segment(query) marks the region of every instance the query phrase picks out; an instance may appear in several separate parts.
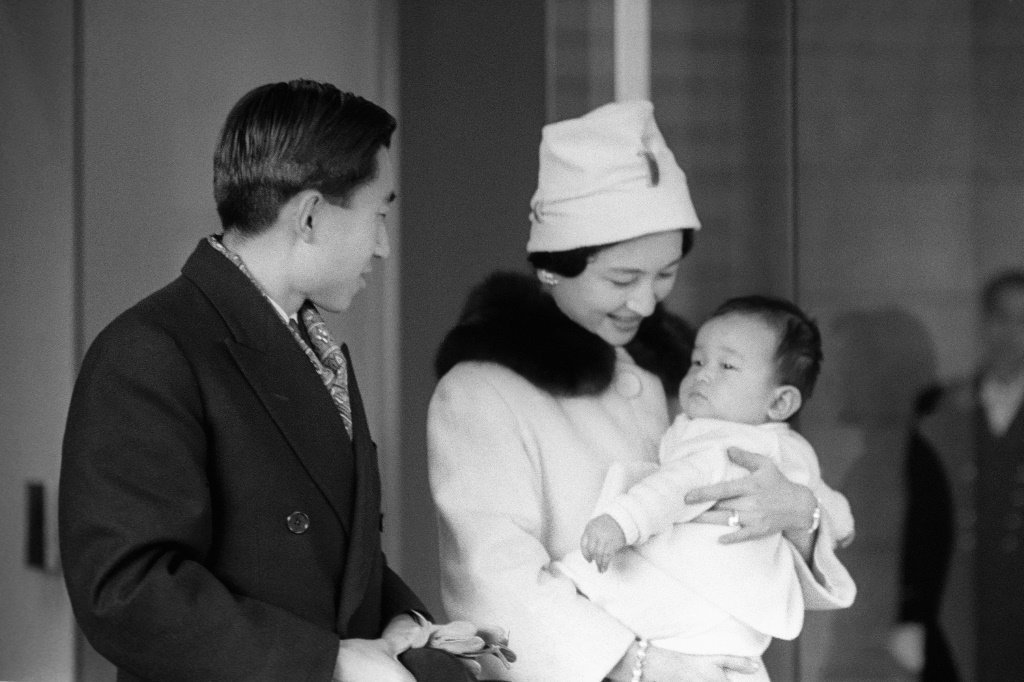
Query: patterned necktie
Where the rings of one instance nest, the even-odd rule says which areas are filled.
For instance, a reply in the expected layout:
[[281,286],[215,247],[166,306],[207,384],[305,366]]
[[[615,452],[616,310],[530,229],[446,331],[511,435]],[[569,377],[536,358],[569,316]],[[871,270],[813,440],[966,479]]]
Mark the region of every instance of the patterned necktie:
[[351,409],[347,378],[347,363],[341,348],[335,341],[326,324],[314,306],[308,302],[300,309],[299,314],[305,326],[317,358],[330,373],[329,378],[325,373],[321,375],[334,403],[345,425],[346,430],[351,438],[353,433]]

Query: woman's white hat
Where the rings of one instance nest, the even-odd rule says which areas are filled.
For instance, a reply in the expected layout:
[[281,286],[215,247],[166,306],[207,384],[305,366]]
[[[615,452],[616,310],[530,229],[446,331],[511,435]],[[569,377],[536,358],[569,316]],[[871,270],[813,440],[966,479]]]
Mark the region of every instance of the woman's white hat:
[[652,233],[684,228],[699,229],[700,225],[689,192],[685,176],[665,142],[655,122],[651,102],[638,100],[606,104],[579,118],[549,124],[543,128],[539,154],[538,186],[531,201],[531,228],[527,252],[558,251],[617,242]]

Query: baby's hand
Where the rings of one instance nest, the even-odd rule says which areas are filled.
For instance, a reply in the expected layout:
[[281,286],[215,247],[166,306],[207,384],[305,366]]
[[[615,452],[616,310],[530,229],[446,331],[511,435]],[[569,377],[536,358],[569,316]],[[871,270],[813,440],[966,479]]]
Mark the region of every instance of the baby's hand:
[[610,515],[603,514],[589,521],[581,539],[581,550],[585,560],[596,562],[599,572],[605,572],[613,555],[619,550],[626,546],[625,534],[618,524]]

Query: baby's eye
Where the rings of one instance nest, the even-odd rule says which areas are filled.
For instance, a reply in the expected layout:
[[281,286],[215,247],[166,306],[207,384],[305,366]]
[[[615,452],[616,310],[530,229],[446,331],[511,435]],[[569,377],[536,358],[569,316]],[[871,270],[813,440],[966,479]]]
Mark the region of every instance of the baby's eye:
[[631,286],[636,283],[636,278],[631,278],[627,280],[610,280],[614,286],[621,288],[626,288]]
[[723,362],[722,365],[723,369],[730,370],[734,370],[738,369],[738,367],[731,363],[725,362]]
[[701,360],[697,359],[692,359],[691,362],[691,366],[698,367],[700,367],[704,364]]

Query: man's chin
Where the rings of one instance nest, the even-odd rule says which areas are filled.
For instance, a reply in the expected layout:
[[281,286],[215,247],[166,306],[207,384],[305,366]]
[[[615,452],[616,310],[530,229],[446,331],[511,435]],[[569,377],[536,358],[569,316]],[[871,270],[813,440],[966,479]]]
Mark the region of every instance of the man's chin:
[[352,294],[344,294],[332,297],[322,297],[311,299],[318,309],[335,314],[341,313],[349,309],[354,298],[354,293]]

